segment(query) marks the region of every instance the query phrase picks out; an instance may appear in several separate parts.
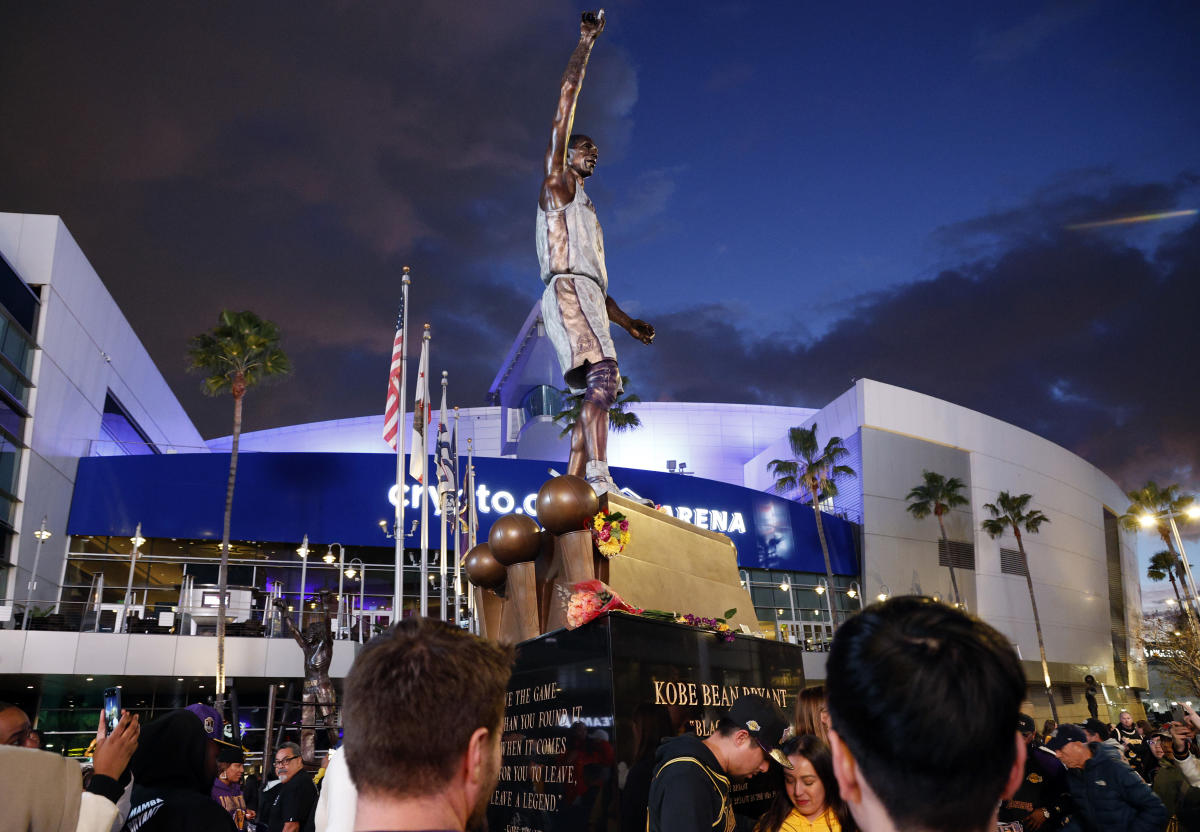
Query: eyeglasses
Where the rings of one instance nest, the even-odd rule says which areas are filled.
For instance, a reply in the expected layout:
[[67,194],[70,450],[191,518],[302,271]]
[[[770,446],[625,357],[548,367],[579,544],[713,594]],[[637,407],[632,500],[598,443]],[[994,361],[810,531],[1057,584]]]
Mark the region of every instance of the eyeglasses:
[[299,759],[299,757],[294,755],[289,757],[276,759],[274,764],[277,768],[282,766],[286,766],[291,760]]

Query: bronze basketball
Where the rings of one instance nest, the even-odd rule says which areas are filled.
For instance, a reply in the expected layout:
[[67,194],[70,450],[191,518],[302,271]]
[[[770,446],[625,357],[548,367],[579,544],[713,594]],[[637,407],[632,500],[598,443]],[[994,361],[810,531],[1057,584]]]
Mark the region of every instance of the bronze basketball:
[[544,528],[554,534],[562,534],[587,528],[599,509],[598,499],[592,487],[582,478],[564,474],[548,481],[539,490],[536,503],[538,520]]
[[494,559],[505,566],[532,561],[536,559],[541,547],[541,530],[534,519],[524,514],[509,514],[500,517],[494,522],[489,534],[488,543]]
[[507,568],[494,558],[488,543],[481,543],[472,548],[468,553],[465,559],[465,570],[469,581],[475,586],[485,589],[495,589],[503,585],[507,578]]

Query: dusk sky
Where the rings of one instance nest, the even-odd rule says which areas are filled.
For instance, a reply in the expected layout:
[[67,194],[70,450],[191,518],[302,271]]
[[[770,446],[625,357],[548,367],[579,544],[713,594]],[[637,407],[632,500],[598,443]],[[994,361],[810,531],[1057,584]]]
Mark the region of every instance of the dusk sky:
[[[1130,489],[1151,477],[1200,489],[1197,311],[1200,307],[1200,216],[1192,213],[1132,225],[1071,227],[1136,215],[1200,210],[1200,6],[1194,2],[924,3],[613,2],[585,82],[575,126],[600,145],[600,167],[587,185],[604,225],[611,293],[625,309],[657,325],[651,348],[616,333],[623,368],[644,400],[733,401],[820,407],[862,376],[912,388],[1026,427],[1082,455]],[[579,5],[523,0],[518,2],[160,3],[21,3],[7,10],[0,48],[0,210],[61,215],[206,438],[229,433],[229,401],[204,399],[183,365],[188,337],[212,326],[221,308],[248,308],[280,324],[295,375],[247,398],[246,429],[382,413],[401,265],[413,267],[412,322],[432,322],[434,374],[449,370],[453,404],[478,406],[521,322],[540,293],[532,227],[542,163],[561,74],[578,36]]]

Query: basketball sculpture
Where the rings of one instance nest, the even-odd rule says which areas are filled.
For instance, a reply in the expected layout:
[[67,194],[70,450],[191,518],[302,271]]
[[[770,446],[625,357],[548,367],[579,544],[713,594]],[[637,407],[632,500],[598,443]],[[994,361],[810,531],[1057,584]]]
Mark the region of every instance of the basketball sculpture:
[[509,514],[496,519],[489,533],[488,544],[495,560],[507,567],[536,560],[541,547],[541,530],[534,519],[524,514]]
[[587,529],[599,509],[599,500],[594,490],[583,478],[569,475],[563,475],[552,479],[543,484],[537,495],[536,504],[538,519],[544,528],[552,534],[557,535]]
[[489,545],[485,542],[473,547],[468,553],[465,559],[465,570],[469,581],[475,586],[485,589],[495,590],[504,585],[507,577],[507,568],[494,557]]

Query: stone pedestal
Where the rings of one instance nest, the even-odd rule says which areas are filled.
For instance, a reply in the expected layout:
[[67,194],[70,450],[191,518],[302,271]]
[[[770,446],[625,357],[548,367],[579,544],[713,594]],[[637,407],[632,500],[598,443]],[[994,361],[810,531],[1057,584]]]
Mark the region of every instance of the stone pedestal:
[[746,626],[748,632],[757,632],[758,624],[750,594],[740,583],[735,545],[726,535],[706,530],[610,492],[600,499],[600,507],[609,512],[620,512],[628,519],[631,538],[622,554],[605,559],[594,548],[590,529],[578,529],[555,535],[543,532],[541,549],[535,561],[508,566],[503,600],[489,590],[477,590],[483,636],[513,643],[565,627],[565,599],[571,585],[598,577],[631,606],[721,619],[729,609],[737,611],[727,619],[732,627]]
[[741,586],[735,546],[727,535],[703,529],[632,501],[620,495],[610,493],[601,497],[601,507],[610,512],[619,511],[629,519],[630,541],[620,556],[608,559],[597,556],[597,576],[629,603],[639,608],[675,611],[705,617],[722,617],[730,608],[738,611],[728,620],[731,626],[744,625],[757,633],[758,622],[748,589]]
[[[489,829],[518,832],[645,832],[645,806],[632,796],[635,789],[618,790],[618,773],[623,762],[628,772],[627,786],[650,773],[651,757],[638,758],[634,722],[665,737],[689,731],[706,736],[738,697],[752,692],[773,700],[790,717],[803,682],[802,651],[795,645],[741,635],[728,642],[711,633],[690,626],[654,621],[622,613],[608,613],[572,631],[558,630],[520,644],[505,708],[500,780],[488,810]],[[757,818],[773,795],[771,781],[763,776],[735,786],[732,797],[736,813]]]

